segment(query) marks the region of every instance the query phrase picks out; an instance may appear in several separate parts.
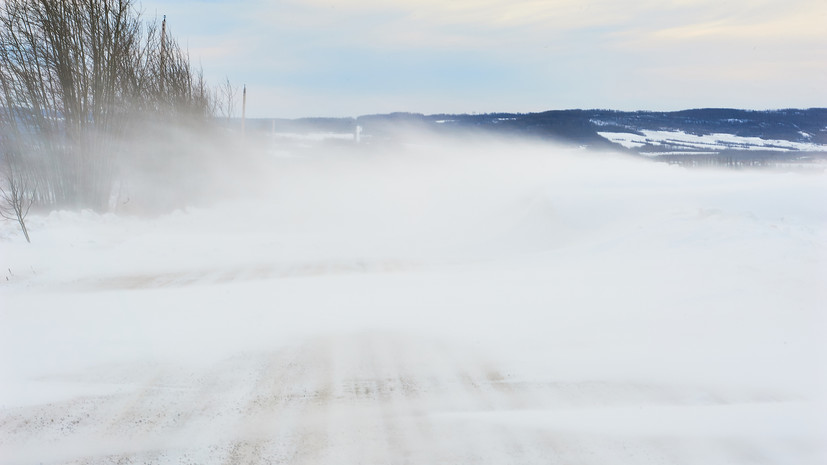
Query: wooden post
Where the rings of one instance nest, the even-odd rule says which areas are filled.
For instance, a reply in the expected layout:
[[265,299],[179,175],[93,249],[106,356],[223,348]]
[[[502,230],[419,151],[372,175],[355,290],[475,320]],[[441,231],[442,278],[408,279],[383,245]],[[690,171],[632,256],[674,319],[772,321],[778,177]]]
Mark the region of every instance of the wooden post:
[[241,127],[242,137],[244,138],[245,134],[245,130],[246,108],[246,83],[243,87],[242,104],[242,110]]
[[162,25],[161,29],[160,46],[160,77],[159,88],[161,96],[163,97],[165,85],[165,72],[166,50],[166,15],[163,15]]

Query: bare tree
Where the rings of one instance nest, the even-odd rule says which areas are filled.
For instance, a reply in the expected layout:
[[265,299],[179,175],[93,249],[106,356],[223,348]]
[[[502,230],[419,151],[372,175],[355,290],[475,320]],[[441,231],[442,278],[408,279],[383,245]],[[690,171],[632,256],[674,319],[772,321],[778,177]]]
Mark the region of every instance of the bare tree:
[[233,86],[228,77],[218,86],[218,95],[220,110],[220,114],[226,117],[228,121],[231,119],[235,112],[237,95],[238,95],[238,88]]
[[11,161],[12,156],[7,153],[5,157],[6,161],[3,176],[4,185],[0,185],[0,217],[10,220],[17,221],[27,241],[31,242],[27,227],[26,228],[25,219],[35,199],[36,189],[33,181],[15,169],[16,164]]
[[0,148],[20,154],[14,161],[16,171],[37,182],[38,189],[34,202],[45,206],[106,209],[117,184],[118,159],[134,135],[130,128],[146,120],[169,125],[185,120],[207,120],[214,112],[214,96],[207,88],[200,71],[193,70],[188,55],[168,33],[164,23],[143,21],[132,0],[1,0],[0,5]]

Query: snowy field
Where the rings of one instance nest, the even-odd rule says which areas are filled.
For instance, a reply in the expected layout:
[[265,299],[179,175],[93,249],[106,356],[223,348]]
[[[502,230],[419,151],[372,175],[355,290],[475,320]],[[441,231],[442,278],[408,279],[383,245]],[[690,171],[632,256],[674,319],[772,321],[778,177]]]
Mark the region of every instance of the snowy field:
[[455,146],[433,142],[385,153],[276,159],[259,171],[248,196],[152,218],[64,211],[28,218],[33,244],[27,245],[12,221],[0,226],[0,464],[698,464],[827,464],[825,424],[827,297],[827,175],[768,172],[704,171],[539,145],[492,143]]
[[[617,132],[597,132],[601,137],[629,149],[641,148],[648,145],[669,147],[677,151],[676,153],[697,153],[701,151],[709,151],[715,153],[725,150],[790,152],[827,152],[827,146],[820,144],[808,142],[797,142],[782,140],[763,139],[758,137],[747,137],[724,133],[718,133],[703,135],[688,134],[682,131],[648,130],[640,130],[641,134]],[[801,132],[800,134],[806,139],[810,139],[812,135]]]

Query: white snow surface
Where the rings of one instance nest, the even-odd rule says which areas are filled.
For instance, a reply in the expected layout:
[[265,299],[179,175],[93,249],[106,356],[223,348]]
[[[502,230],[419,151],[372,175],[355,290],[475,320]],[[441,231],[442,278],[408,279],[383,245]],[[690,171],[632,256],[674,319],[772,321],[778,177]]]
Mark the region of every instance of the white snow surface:
[[823,152],[827,151],[827,146],[819,144],[757,138],[723,133],[716,133],[705,135],[688,134],[682,131],[640,130],[641,134],[617,132],[597,132],[600,136],[610,141],[632,149],[648,145],[665,146],[682,149],[689,153],[695,153],[699,150],[725,150],[730,149],[745,150],[778,151],[782,152],[795,151],[808,151]]
[[351,133],[318,132],[297,133],[278,132],[272,134],[273,139],[280,140],[312,141],[316,142],[330,140],[353,140],[355,137],[355,132]]
[[27,245],[11,221],[0,226],[0,464],[237,463],[425,464],[820,464],[825,463],[825,330],[827,326],[827,180],[823,174],[703,171],[527,144],[420,144],[415,149],[378,155],[277,159],[259,173],[270,188],[208,208],[188,209],[151,219],[89,212],[57,212],[28,218],[33,243]]

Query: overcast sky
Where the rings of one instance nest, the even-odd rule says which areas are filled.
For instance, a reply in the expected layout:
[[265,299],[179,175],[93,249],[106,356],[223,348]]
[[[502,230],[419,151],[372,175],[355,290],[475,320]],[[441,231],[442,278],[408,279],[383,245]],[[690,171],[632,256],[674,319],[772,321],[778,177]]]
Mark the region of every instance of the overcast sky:
[[157,0],[141,2],[145,17],[167,15],[169,29],[190,52],[212,83],[226,78],[248,87],[248,117],[350,116],[401,111],[428,113],[533,112],[552,109],[589,108],[671,110],[701,107],[731,107],[755,109],[827,106],[827,0],[269,0]]

